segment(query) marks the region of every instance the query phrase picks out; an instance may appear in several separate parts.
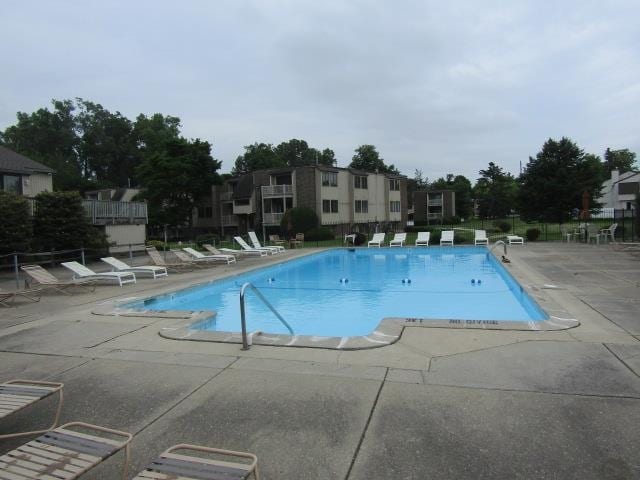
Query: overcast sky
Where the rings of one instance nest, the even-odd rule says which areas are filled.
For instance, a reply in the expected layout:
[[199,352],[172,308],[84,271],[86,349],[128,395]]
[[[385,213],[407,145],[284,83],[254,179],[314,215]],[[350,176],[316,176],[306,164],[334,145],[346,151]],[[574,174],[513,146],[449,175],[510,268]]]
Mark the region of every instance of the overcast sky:
[[491,160],[515,175],[549,138],[569,137],[586,151],[602,156],[605,148],[628,148],[640,154],[640,1],[616,1],[385,1],[161,1],[1,1],[0,42],[3,52],[0,72],[0,130],[15,123],[16,111],[30,112],[50,104],[51,99],[85,98],[133,119],[138,114],[164,113],[180,117],[184,136],[210,141],[214,157],[223,161],[222,171],[228,172],[245,145],[257,142],[277,144],[293,138],[304,139],[313,147],[334,149],[339,166],[346,166],[359,144],[374,144],[387,164],[392,163],[411,178],[417,168],[432,180],[449,173],[462,174],[474,181]]

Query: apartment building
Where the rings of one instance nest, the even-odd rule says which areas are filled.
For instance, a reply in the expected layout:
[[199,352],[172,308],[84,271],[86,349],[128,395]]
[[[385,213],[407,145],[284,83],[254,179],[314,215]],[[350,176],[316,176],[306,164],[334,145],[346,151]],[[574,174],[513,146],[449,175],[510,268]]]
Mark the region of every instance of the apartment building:
[[15,152],[5,147],[0,146],[0,191],[5,191],[10,192],[27,197],[33,197],[44,191],[52,191],[52,177],[54,170],[42,164]]
[[601,196],[599,200],[602,205],[603,209],[606,208],[622,210],[634,210],[636,195],[640,192],[640,172],[636,171],[632,171],[621,173],[617,170],[612,170],[610,178],[603,183]]
[[444,218],[449,218],[455,216],[456,209],[455,202],[455,192],[451,190],[431,190],[429,191],[415,191],[413,194],[414,222],[419,223],[434,221],[435,222],[440,221]]
[[222,185],[213,187],[210,205],[208,200],[199,208],[193,223],[199,228],[207,227],[214,228],[226,236],[254,229],[269,233],[280,232],[280,223],[286,211],[294,207],[308,207],[316,212],[321,225],[331,228],[339,234],[349,231],[368,231],[372,229],[402,230],[406,224],[407,214],[406,177],[398,175],[375,173],[336,167],[316,165],[257,171],[228,180]]

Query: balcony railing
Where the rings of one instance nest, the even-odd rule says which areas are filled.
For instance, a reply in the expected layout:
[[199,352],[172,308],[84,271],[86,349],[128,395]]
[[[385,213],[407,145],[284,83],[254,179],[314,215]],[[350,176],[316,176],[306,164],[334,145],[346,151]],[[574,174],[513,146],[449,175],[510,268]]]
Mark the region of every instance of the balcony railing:
[[142,202],[128,202],[110,201],[88,200],[83,200],[83,206],[89,217],[94,225],[121,224],[146,224],[148,220],[147,204]]
[[428,201],[428,205],[431,206],[442,206],[443,202],[442,203],[442,199],[429,199]]
[[293,196],[293,185],[271,185],[269,186],[262,186],[261,188],[263,199],[264,197],[281,196]]
[[263,213],[263,223],[266,225],[280,225],[280,223],[283,217],[284,217],[284,213]]
[[239,221],[237,215],[223,215],[222,214],[221,219],[222,226],[237,226],[239,225]]

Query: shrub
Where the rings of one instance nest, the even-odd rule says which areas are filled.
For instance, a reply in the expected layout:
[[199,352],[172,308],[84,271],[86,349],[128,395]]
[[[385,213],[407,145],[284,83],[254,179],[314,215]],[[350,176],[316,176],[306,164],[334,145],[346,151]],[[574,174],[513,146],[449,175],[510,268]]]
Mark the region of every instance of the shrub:
[[461,223],[461,218],[457,216],[453,216],[451,217],[444,217],[442,220],[442,224],[445,225],[456,225]]
[[431,232],[429,244],[432,245],[439,245],[439,244],[441,237],[441,231],[439,230],[435,230]]
[[536,228],[526,229],[526,234],[525,234],[528,241],[535,241],[539,238],[541,233],[540,229]]
[[151,246],[156,248],[158,250],[164,250],[165,248],[165,244],[163,241],[159,240],[148,240],[146,243],[147,246]]
[[105,233],[92,226],[82,204],[82,200],[77,192],[42,192],[36,196],[36,209],[33,222],[34,238],[34,244],[41,249],[53,249],[57,250],[74,249],[84,246],[89,248],[102,249],[108,246]]
[[495,223],[494,221],[494,226],[501,231],[501,232],[506,233],[510,231],[512,226],[510,222],[504,221],[496,221]]
[[325,227],[320,227],[309,230],[305,235],[305,241],[320,241],[331,240],[335,239],[335,235],[333,231],[329,228]]
[[286,211],[281,221],[281,229],[287,232],[289,236],[295,236],[296,233],[303,233],[306,235],[311,230],[316,228],[319,222],[318,217],[314,210],[306,207],[296,207]]
[[360,233],[355,233],[354,245],[359,246],[357,245],[362,245],[367,241],[367,237],[364,234]]
[[22,197],[12,193],[0,191],[0,224],[0,254],[5,254],[15,252],[23,252],[27,250],[32,236],[32,224],[29,212],[29,206],[27,200]]

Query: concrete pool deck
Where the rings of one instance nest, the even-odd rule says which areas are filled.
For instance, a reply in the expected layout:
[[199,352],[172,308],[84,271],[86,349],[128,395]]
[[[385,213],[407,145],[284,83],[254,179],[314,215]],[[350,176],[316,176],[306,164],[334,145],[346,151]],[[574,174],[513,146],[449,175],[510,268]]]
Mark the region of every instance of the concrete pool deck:
[[[134,432],[132,475],[165,447],[182,441],[256,453],[264,479],[523,478],[640,479],[640,257],[602,245],[534,243],[509,247],[509,270],[524,285],[541,289],[581,324],[569,330],[542,332],[406,327],[399,341],[382,349],[345,351],[255,345],[245,352],[236,344],[174,341],[160,337],[157,332],[174,324],[176,319],[92,315],[99,303],[175,289],[264,263],[256,259],[153,281],[142,278],[137,285],[123,287],[101,286],[94,292],[71,295],[45,294],[39,303],[17,302],[17,308],[0,308],[0,380],[26,378],[64,382],[66,399],[61,421],[80,420]],[[41,405],[1,421],[0,433],[43,425],[52,405]],[[112,458],[82,478],[117,479],[120,457]],[[0,440],[0,455],[21,442]],[[3,276],[0,287],[14,289],[10,275]],[[305,249],[286,253],[288,257],[309,252]]]

